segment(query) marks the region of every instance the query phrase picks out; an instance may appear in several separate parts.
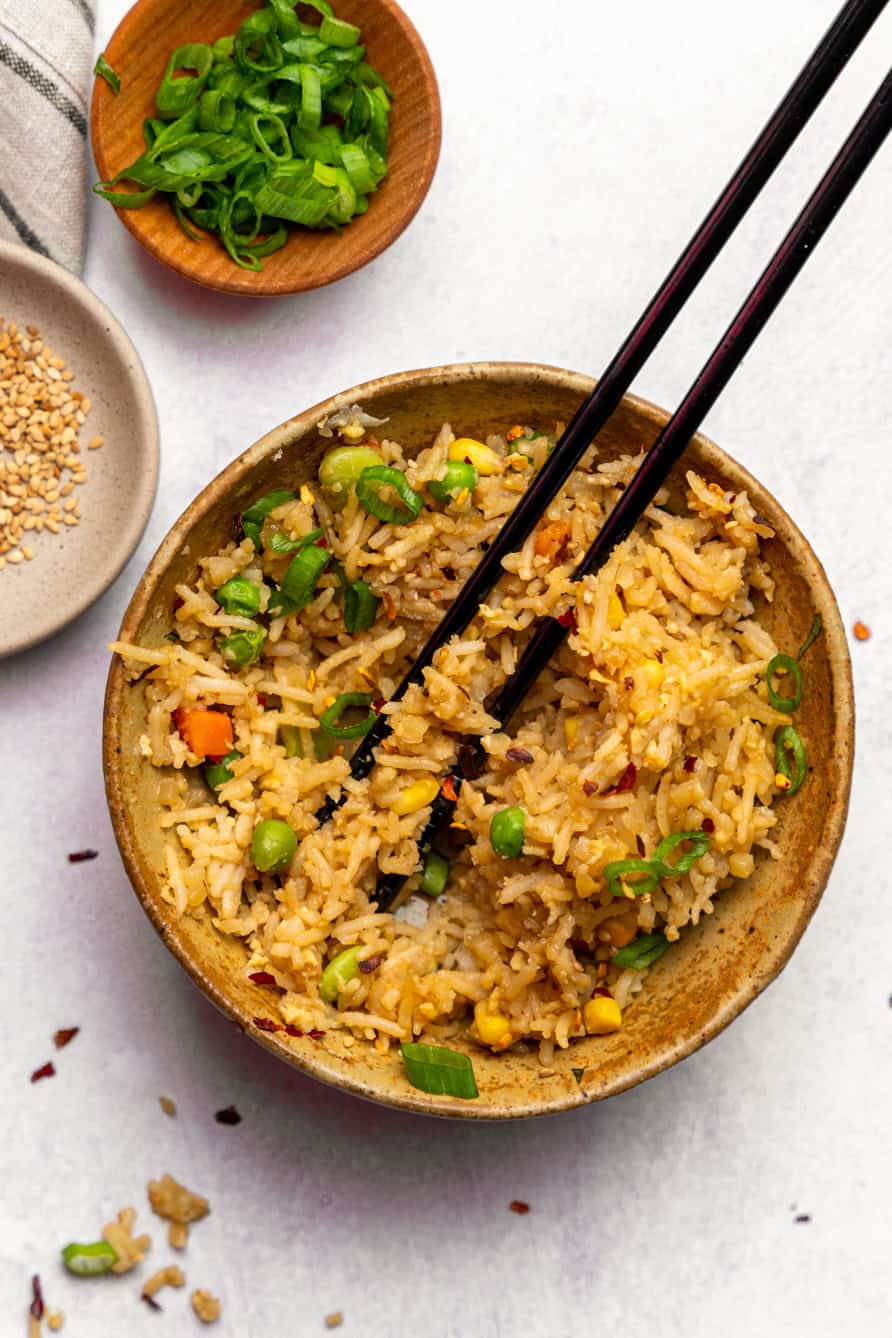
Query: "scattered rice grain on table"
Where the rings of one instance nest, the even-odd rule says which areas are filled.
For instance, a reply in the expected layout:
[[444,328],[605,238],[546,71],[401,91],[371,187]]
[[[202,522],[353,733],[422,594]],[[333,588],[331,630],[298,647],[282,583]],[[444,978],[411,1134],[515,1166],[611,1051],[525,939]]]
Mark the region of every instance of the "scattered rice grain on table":
[[[87,481],[87,472],[81,456],[79,437],[91,407],[89,399],[73,387],[74,374],[43,340],[36,326],[22,328],[0,316],[0,571],[8,564],[15,566],[36,556],[30,542],[44,531],[57,534],[81,521],[80,503],[74,489]],[[102,437],[93,437],[88,449],[101,447]]]
[[[315,1028],[374,1043],[379,1050],[419,1037],[436,1043],[462,1033],[497,1050],[518,1042],[537,1045],[543,1064],[580,1034],[615,1030],[648,973],[611,964],[614,954],[640,934],[662,934],[669,943],[713,910],[718,892],[752,873],[758,852],[777,857],[773,731],[790,720],[768,701],[764,673],[778,648],[757,609],[774,595],[774,578],[759,549],[772,534],[743,492],[733,493],[689,470],[682,499],[663,492],[599,574],[574,585],[569,576],[641,460],[586,457],[521,550],[505,559],[502,578],[465,634],[439,651],[424,681],[395,706],[386,700],[544,460],[558,430],[516,442],[495,435],[477,446],[489,454],[472,493],[442,507],[426,503],[414,525],[383,523],[366,512],[354,492],[334,511],[321,488],[306,486],[264,518],[262,554],[247,537],[200,559],[195,581],[178,586],[173,638],[155,645],[114,644],[133,676],[145,675],[146,719],[141,751],[161,772],[159,822],[167,836],[165,896],[179,914],[209,915],[217,930],[245,942],[247,972],[274,976],[283,1022],[306,1033]],[[272,536],[294,541],[320,528],[348,583],[365,579],[381,602],[373,628],[354,636],[345,631],[337,575],[325,571],[307,608],[263,622],[267,640],[257,661],[241,669],[224,659],[217,639],[259,623],[221,610],[213,592],[235,576],[260,588],[260,618],[291,560],[269,549]],[[479,735],[487,756],[483,774],[463,787],[454,822],[466,844],[452,861],[445,897],[414,900],[411,913],[380,913],[373,899],[377,873],[406,875],[418,890],[416,841],[431,809],[411,797],[447,774],[463,735]],[[345,692],[381,698],[393,729],[368,780],[351,780],[343,746],[321,761],[313,753],[322,713]],[[484,705],[515,666],[534,620],[545,614],[572,619],[571,634],[505,733]],[[709,832],[708,848],[687,871],[643,895],[611,896],[603,871],[608,863],[650,855],[670,833]],[[215,794],[202,781],[201,761],[177,728],[178,712],[199,706],[231,718],[236,758]],[[374,449],[420,493],[443,473],[455,435],[447,424],[432,444],[410,459],[396,441],[374,441]],[[259,872],[252,861],[252,833],[267,818],[285,821],[297,836],[297,850],[282,877]],[[490,844],[490,821],[508,805],[525,812],[523,855],[503,859]],[[319,996],[326,963],[353,944],[361,964],[330,1005]],[[331,823],[319,830],[314,815],[327,794],[343,787],[348,799]],[[289,755],[281,739],[286,727],[299,739],[301,756]]]
[[205,1289],[196,1289],[191,1295],[191,1304],[194,1312],[201,1322],[207,1324],[214,1322],[219,1319],[221,1312],[221,1306],[220,1301]]

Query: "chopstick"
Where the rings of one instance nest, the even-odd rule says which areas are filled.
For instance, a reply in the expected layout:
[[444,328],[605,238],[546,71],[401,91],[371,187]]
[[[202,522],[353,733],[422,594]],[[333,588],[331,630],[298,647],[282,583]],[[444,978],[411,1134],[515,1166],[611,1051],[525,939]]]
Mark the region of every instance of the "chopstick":
[[[516,506],[390,699],[398,702],[412,685],[419,682],[439,649],[466,628],[501,575],[503,557],[522,546],[599,431],[603,427],[642,368],[884,8],[889,0],[848,0],[790,88],[588,398],[583,402],[529,489]],[[380,715],[351,757],[351,775],[360,780],[369,774],[375,763],[374,752],[391,730],[386,716]],[[328,797],[316,816],[323,825],[345,801],[345,791]]]
[[[708,359],[677,410],[655,441],[571,578],[577,582],[601,569],[616,546],[628,537],[746,355],[892,129],[892,69]],[[517,667],[487,710],[505,727],[538,676],[567,635],[572,621],[547,617],[539,623]],[[454,810],[455,800],[440,791],[418,844],[422,852]],[[470,740],[470,768],[459,749],[459,762],[452,772],[452,793],[459,794],[462,780],[481,767],[484,756],[479,740]],[[389,908],[407,879],[392,875],[378,881],[376,896],[379,911]]]

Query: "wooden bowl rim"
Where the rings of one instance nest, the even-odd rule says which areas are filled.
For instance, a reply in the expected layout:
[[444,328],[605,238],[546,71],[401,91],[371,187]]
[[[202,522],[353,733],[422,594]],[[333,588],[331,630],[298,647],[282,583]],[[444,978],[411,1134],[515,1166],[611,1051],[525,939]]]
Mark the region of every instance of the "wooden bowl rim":
[[[832,746],[838,788],[829,807],[823,835],[799,878],[799,915],[783,942],[769,944],[758,965],[738,990],[722,1000],[706,1026],[695,1035],[667,1044],[647,1057],[640,1067],[587,1094],[581,1090],[546,1100],[531,1099],[508,1106],[493,1099],[462,1103],[415,1092],[408,1084],[405,1093],[379,1090],[373,1085],[326,1066],[324,1051],[294,1052],[278,1035],[253,1028],[251,1015],[235,1003],[203,972],[160,916],[139,864],[123,781],[118,730],[125,681],[122,662],[113,656],[106,687],[103,729],[103,763],[108,804],[118,846],[133,889],[155,929],[201,991],[261,1046],[311,1077],[365,1099],[416,1113],[466,1119],[499,1120],[547,1115],[599,1101],[640,1084],[697,1051],[738,1017],[782,971],[810,921],[827,883],[845,827],[854,759],[854,697],[848,643],[833,591],[822,566],[805,537],[765,486],[708,438],[699,433],[692,441],[717,473],[735,473],[745,488],[769,496],[785,524],[779,540],[796,556],[822,618],[835,707]],[[528,383],[532,379],[579,391],[580,402],[596,384],[590,377],[549,365],[507,361],[488,361],[418,369],[377,378],[331,396],[269,431],[219,473],[192,502],[173,525],[142,576],[124,616],[118,639],[134,639],[165,569],[182,548],[191,529],[255,464],[286,446],[291,447],[321,419],[346,406],[366,401],[380,393],[475,380]],[[641,397],[627,395],[623,401],[650,422],[656,435],[671,415]]]
[[[213,290],[241,296],[258,297],[284,296],[328,286],[365,267],[392,245],[412,222],[428,194],[438,163],[442,139],[442,110],[437,79],[429,53],[414,24],[395,0],[368,0],[390,13],[406,34],[419,68],[429,112],[430,125],[419,169],[397,207],[392,208],[390,222],[375,242],[357,257],[334,264],[307,280],[278,279],[265,268],[258,272],[246,271],[233,264],[231,278],[210,280],[202,271],[200,259],[193,266],[168,254],[164,246],[167,230],[160,232],[147,228],[142,209],[113,208],[128,231],[155,259],[186,279]],[[104,111],[113,108],[115,94],[98,74],[94,79],[90,113],[90,138],[100,181],[108,180],[111,174],[100,121]],[[136,0],[114,31],[105,49],[105,55],[114,68],[117,44],[126,39],[141,17],[138,12],[158,0]],[[211,238],[207,245],[216,245]]]

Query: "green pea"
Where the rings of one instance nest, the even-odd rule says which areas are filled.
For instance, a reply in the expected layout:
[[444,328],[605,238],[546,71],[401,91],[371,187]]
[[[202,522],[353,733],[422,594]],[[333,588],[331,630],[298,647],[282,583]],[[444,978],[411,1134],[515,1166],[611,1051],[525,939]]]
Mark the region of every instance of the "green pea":
[[233,750],[218,762],[208,762],[203,769],[204,778],[210,789],[215,791],[232,778],[233,774],[230,768],[232,762],[241,758],[242,754],[237,750]]
[[111,1270],[118,1260],[116,1252],[108,1242],[102,1240],[97,1242],[88,1244],[71,1243],[62,1250],[63,1263],[68,1271],[79,1276],[90,1276],[102,1274]]
[[525,813],[522,807],[512,806],[499,811],[493,816],[490,826],[490,841],[494,852],[506,858],[514,858],[520,855],[523,848],[525,832]]
[[226,613],[252,618],[259,612],[260,591],[258,586],[244,577],[237,576],[230,579],[215,592],[215,599]]
[[262,872],[276,873],[284,870],[291,862],[297,847],[297,836],[288,824],[279,819],[268,819],[260,822],[254,830],[251,847],[252,860],[256,868]]
[[218,644],[224,659],[243,668],[257,661],[262,652],[266,637],[265,631],[259,629],[253,632],[241,631],[222,639]]
[[433,497],[442,503],[446,503],[463,490],[473,491],[478,481],[478,472],[470,463],[463,461],[450,461],[446,466],[444,474],[439,480],[431,480],[427,485],[428,490]]
[[343,951],[330,961],[323,972],[320,983],[319,992],[322,999],[326,1002],[333,1003],[346,984],[355,977],[359,969],[360,946],[354,946]]
[[433,851],[429,851],[424,862],[420,889],[424,894],[434,897],[440,896],[444,891],[449,875],[449,863],[445,858]]
[[385,464],[382,456],[371,448],[359,446],[340,446],[332,449],[326,453],[319,467],[319,482],[326,499],[333,510],[337,511],[343,508],[358,479],[365,469]]

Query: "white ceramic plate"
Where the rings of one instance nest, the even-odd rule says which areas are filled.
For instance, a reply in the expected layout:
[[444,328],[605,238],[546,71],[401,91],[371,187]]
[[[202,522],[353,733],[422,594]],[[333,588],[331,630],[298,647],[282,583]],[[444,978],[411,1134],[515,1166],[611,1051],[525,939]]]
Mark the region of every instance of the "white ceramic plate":
[[[37,326],[43,339],[76,375],[73,384],[93,405],[79,439],[89,479],[75,490],[82,518],[78,526],[63,526],[57,535],[46,530],[27,539],[34,558],[0,569],[0,658],[22,650],[52,635],[85,610],[113,582],[136,547],[147,522],[156,492],[159,452],[157,415],[149,383],[135,347],[105,305],[79,280],[64,269],[20,246],[0,242],[0,312],[8,322]],[[87,443],[98,434],[105,439],[101,450],[87,450]]]

